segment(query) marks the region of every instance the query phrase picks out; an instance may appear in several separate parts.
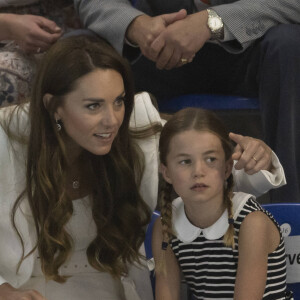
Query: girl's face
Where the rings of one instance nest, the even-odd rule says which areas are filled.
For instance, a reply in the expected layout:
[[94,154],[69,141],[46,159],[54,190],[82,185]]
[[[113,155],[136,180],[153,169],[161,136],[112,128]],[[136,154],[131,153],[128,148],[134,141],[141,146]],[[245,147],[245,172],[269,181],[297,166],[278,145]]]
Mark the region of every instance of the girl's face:
[[162,173],[165,180],[172,185],[177,194],[182,198],[185,204],[198,202],[215,201],[222,203],[223,199],[223,192],[224,182],[229,176],[232,170],[232,160],[225,161],[225,154],[219,137],[207,131],[187,130],[176,135],[171,139],[169,147],[169,152],[166,159],[167,166],[162,165]]
[[125,94],[122,76],[114,70],[110,69],[105,70],[101,69],[97,69],[92,72],[80,78],[77,82],[76,88],[65,97],[63,105],[58,108],[55,114],[55,118],[61,121],[63,127],[69,138],[67,142],[67,149],[71,149],[70,155],[77,156],[83,148],[96,155],[106,155],[110,150],[113,142],[123,121],[125,112],[124,98]]

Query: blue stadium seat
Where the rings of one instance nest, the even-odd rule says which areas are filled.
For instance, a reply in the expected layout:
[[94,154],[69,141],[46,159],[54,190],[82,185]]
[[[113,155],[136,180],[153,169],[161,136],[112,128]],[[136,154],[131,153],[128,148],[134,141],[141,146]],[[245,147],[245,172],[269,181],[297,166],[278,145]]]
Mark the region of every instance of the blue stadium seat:
[[147,228],[145,240],[144,242],[146,255],[147,262],[150,273],[150,277],[153,293],[154,295],[155,289],[155,282],[154,265],[154,261],[152,251],[152,236],[153,226],[157,218],[160,217],[160,212],[156,211],[155,210],[152,214],[151,220]]
[[158,99],[159,110],[162,112],[173,113],[183,108],[188,107],[201,107],[206,109],[215,110],[259,110],[259,102],[257,98],[249,98],[237,96],[233,96],[212,94],[189,94],[187,95],[183,95],[176,97],[171,97],[162,99]]
[[300,300],[300,203],[276,203],[272,204],[268,204],[262,205],[266,210],[270,212],[281,226],[281,231],[284,237],[285,241],[287,264],[287,278],[288,288],[293,291],[295,300]]

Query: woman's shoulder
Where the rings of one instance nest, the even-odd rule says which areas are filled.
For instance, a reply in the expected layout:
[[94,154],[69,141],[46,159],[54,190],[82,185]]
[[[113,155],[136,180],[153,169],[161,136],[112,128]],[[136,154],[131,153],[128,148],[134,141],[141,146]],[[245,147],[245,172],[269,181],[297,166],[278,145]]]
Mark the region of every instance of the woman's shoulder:
[[3,130],[7,132],[8,131],[13,133],[16,134],[18,133],[23,134],[29,133],[29,103],[24,103],[26,104],[18,105],[13,105],[1,108],[0,111],[0,124]]
[[142,92],[135,95],[133,113],[132,111],[130,122],[130,127],[133,129],[144,127],[148,126],[152,124],[159,123],[161,124],[162,120],[161,119],[158,111],[155,106],[154,106],[149,93],[145,92]]

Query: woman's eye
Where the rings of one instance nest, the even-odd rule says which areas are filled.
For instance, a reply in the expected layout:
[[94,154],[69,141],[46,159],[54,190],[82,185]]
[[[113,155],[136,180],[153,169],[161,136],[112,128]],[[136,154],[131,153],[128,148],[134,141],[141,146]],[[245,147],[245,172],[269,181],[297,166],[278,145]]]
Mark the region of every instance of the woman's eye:
[[181,160],[179,163],[179,164],[184,165],[190,164],[191,162],[191,160],[189,159],[184,159],[186,160]]
[[115,100],[115,104],[118,106],[122,106],[124,103],[125,97],[120,97]]
[[100,108],[100,104],[98,103],[93,103],[86,106],[89,110],[94,110],[98,108],[99,106]]

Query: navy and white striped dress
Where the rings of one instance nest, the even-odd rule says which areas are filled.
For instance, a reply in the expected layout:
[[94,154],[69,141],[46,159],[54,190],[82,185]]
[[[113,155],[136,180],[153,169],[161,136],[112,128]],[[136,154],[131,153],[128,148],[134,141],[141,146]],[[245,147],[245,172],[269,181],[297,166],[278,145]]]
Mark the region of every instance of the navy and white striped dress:
[[[178,260],[186,281],[193,294],[195,299],[233,299],[236,275],[238,263],[238,236],[241,223],[248,214],[254,211],[261,211],[267,214],[274,222],[280,230],[279,226],[272,216],[261,207],[254,199],[252,195],[241,193],[236,193],[233,198],[234,227],[235,231],[235,249],[223,245],[223,237],[228,227],[228,214],[226,210],[217,222],[210,227],[203,230],[191,224],[185,215],[183,202],[181,198],[177,198],[174,202],[173,215],[173,226],[174,230],[177,234],[177,238],[173,238],[171,242],[171,247]],[[286,263],[284,241],[281,235],[280,243],[276,250],[272,253],[268,255],[267,281],[263,299],[285,299],[286,285]]]

